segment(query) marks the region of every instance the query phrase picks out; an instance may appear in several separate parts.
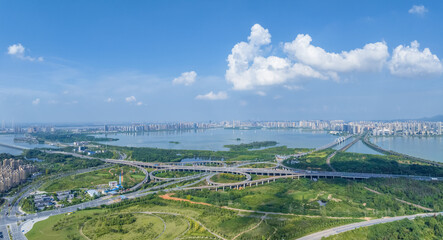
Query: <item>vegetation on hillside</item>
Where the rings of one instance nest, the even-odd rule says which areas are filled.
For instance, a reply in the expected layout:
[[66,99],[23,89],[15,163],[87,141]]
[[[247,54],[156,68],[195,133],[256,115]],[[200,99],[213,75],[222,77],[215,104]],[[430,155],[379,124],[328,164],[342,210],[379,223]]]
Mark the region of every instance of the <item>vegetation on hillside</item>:
[[[246,213],[239,214],[235,211],[219,208],[215,206],[200,205],[169,200],[163,200],[154,194],[143,197],[124,201],[110,205],[105,205],[100,208],[78,211],[71,214],[53,216],[46,220],[36,223],[31,231],[25,235],[29,240],[40,239],[82,239],[81,232],[90,239],[152,239],[161,234],[160,239],[174,239],[178,237],[187,238],[215,238],[206,228],[225,238],[231,239],[240,234],[239,239],[294,239],[313,232],[340,225],[356,222],[361,220],[353,219],[308,218],[308,217],[269,215],[262,221],[263,214],[255,213]],[[163,220],[166,225],[165,231],[163,232]],[[151,214],[145,212],[155,212]]]
[[[291,179],[280,179],[275,182],[255,187],[249,187],[242,190],[232,190],[226,189],[225,191],[195,190],[190,190],[177,192],[177,197],[185,198],[189,195],[193,201],[204,202],[221,206],[226,206],[261,211],[289,213],[307,215],[318,215],[344,217],[375,217],[394,216],[424,212],[420,209],[400,202],[394,198],[401,198],[400,194],[394,194],[388,193],[379,195],[369,191],[365,187],[373,188],[378,185],[382,185],[387,180],[383,179],[376,181],[349,181],[342,179],[323,179],[316,181],[312,181],[308,179],[293,180]],[[443,203],[443,198],[441,198],[440,188],[442,188],[443,184],[440,184],[427,194],[427,198],[434,203],[431,207],[435,207]],[[420,182],[416,181],[418,185],[423,185],[427,182]],[[415,199],[410,199],[414,203],[419,204]],[[318,201],[321,201],[324,206],[321,206]]]
[[104,163],[100,160],[92,159],[86,159],[75,157],[70,155],[60,154],[46,153],[39,150],[33,149],[31,150],[25,150],[24,156],[29,159],[37,158],[43,161],[36,161],[35,164],[42,170],[47,174],[55,172],[60,172],[74,170],[82,169],[99,166]]
[[405,240],[426,239],[443,239],[443,216],[432,217],[418,218],[411,220],[406,219],[389,223],[373,225],[373,226],[361,228],[328,237],[325,239],[332,240],[351,240],[355,239],[364,240],[377,240],[381,239],[392,240],[401,239]]

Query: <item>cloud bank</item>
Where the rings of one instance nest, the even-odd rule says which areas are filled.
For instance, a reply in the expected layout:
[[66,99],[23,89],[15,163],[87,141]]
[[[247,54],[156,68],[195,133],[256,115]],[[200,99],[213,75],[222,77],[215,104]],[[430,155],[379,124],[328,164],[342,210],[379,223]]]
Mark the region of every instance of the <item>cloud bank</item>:
[[257,86],[266,86],[284,83],[290,79],[299,77],[322,78],[326,78],[324,76],[310,67],[299,63],[293,63],[288,59],[275,56],[264,57],[262,48],[270,44],[271,42],[271,36],[268,30],[256,23],[251,29],[251,32],[247,42],[240,42],[233,47],[231,53],[228,57],[228,69],[226,72],[225,76],[228,82],[233,84],[233,88],[236,90],[245,90],[252,89]]
[[362,71],[377,71],[381,69],[389,56],[387,44],[383,42],[370,43],[361,48],[356,49],[349,51],[344,51],[340,53],[330,53],[319,47],[311,45],[312,38],[306,34],[299,34],[294,41],[284,44],[284,51],[291,57],[305,64],[318,69],[328,71],[339,72]]
[[363,47],[337,53],[328,51],[318,46],[313,45],[311,36],[307,34],[300,34],[291,42],[282,43],[284,56],[267,55],[271,46],[271,35],[268,30],[256,23],[252,28],[247,42],[240,42],[235,44],[227,58],[228,66],[225,75],[226,81],[232,85],[234,90],[251,90],[258,87],[276,85],[292,86],[293,82],[302,79],[340,79],[340,75],[355,72],[380,72],[387,68],[392,75],[412,77],[440,74],[442,73],[442,66],[437,56],[432,54],[428,48],[418,51],[419,44],[416,40],[409,46],[400,45],[394,49],[391,59],[387,43],[383,41],[365,44]]

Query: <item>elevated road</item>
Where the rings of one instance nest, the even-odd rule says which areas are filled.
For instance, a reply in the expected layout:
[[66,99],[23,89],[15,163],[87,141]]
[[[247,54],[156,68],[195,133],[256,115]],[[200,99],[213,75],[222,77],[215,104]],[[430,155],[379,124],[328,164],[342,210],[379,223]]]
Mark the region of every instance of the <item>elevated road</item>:
[[[338,172],[318,171],[312,171],[306,170],[285,168],[283,169],[257,168],[248,168],[226,167],[200,166],[188,166],[172,165],[168,163],[159,163],[145,162],[111,159],[99,159],[108,163],[121,164],[133,166],[137,166],[141,168],[167,169],[177,171],[197,171],[209,173],[232,173],[241,172],[249,174],[265,175],[270,176],[280,176],[297,174],[307,178],[335,178],[358,179],[381,178],[406,178],[418,180],[424,180],[428,181],[433,180],[438,181],[442,181],[443,177],[436,177],[412,175],[383,174],[369,173]],[[49,151],[47,152],[72,155],[77,157],[93,159],[92,157],[73,153],[53,151]]]

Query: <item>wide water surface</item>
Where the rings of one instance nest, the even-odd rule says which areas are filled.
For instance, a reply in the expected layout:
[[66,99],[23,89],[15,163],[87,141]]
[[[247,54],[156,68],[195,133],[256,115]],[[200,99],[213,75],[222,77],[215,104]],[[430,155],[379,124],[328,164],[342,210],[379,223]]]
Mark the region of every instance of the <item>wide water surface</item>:
[[[9,145],[20,146],[28,148],[43,148],[43,147],[48,148],[52,148],[55,146],[51,146],[46,144],[32,144],[21,142],[14,142],[14,138],[17,137],[22,137],[25,135],[21,134],[0,134],[0,143],[8,144]],[[22,150],[1,146],[0,147],[0,153],[7,153],[15,155],[18,155],[22,153]]]
[[[245,130],[239,130],[216,128],[218,129],[212,129],[185,131],[170,131],[148,132],[138,135],[132,135],[120,133],[118,134],[108,134],[107,136],[113,138],[118,138],[118,141],[106,142],[106,144],[122,146],[143,147],[154,147],[166,149],[181,149],[204,150],[229,150],[223,146],[225,145],[247,143],[258,141],[277,141],[279,146],[287,146],[293,148],[314,148],[319,147],[334,141],[337,137],[329,134],[324,131],[305,131],[298,129],[267,129]],[[100,137],[105,135],[96,135]]]
[[397,137],[375,137],[370,139],[375,144],[385,149],[392,150],[401,153],[407,154],[413,156],[419,157],[430,160],[441,162],[443,162],[443,137],[420,137],[402,136]]

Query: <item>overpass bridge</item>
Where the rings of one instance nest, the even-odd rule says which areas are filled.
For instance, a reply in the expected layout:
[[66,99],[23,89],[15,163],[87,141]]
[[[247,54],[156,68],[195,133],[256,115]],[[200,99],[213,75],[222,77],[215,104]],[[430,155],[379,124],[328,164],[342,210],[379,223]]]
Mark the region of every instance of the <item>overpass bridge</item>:
[[246,168],[230,167],[198,166],[187,166],[173,165],[166,163],[154,163],[133,161],[109,159],[104,159],[102,160],[109,163],[130,165],[148,168],[161,169],[168,171],[192,171],[206,173],[231,173],[235,174],[240,173],[260,175],[270,176],[274,177],[279,176],[287,176],[296,175],[300,177],[311,178],[334,178],[357,179],[382,178],[406,178],[418,180],[434,180],[443,181],[442,177],[419,176],[415,175],[382,174],[374,173],[364,173],[342,172],[318,171],[303,170],[286,168],[281,169],[267,168]]
[[336,139],[332,142],[317,148],[308,152],[299,153],[295,154],[287,155],[276,155],[276,159],[279,163],[280,162],[289,158],[294,157],[296,158],[304,156],[312,153],[315,152],[324,150],[328,148],[331,148],[339,144],[344,142],[348,139],[354,136],[352,135],[345,136],[347,137],[342,136]]
[[13,149],[20,150],[29,150],[30,148],[22,146],[14,145],[10,144],[0,143],[0,146]]

